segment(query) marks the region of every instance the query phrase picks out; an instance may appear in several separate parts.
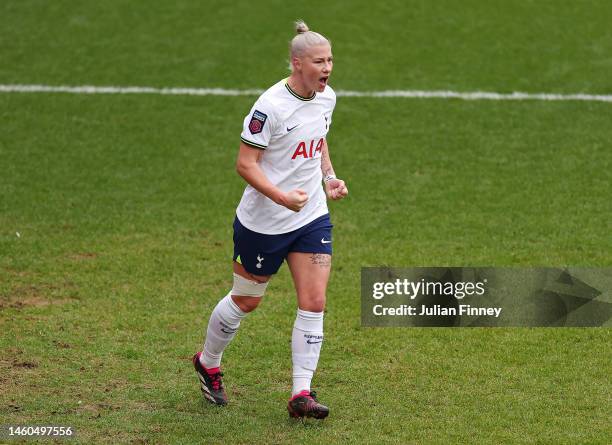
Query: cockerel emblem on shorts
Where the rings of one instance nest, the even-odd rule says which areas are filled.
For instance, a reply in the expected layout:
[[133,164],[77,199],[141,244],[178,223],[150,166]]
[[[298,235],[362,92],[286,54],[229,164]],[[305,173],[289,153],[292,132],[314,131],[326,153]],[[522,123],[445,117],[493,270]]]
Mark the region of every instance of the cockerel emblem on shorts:
[[256,268],[260,269],[261,267],[262,269],[262,265],[261,263],[264,259],[264,257],[260,257],[259,253],[257,256],[257,259],[258,263],[256,264]]

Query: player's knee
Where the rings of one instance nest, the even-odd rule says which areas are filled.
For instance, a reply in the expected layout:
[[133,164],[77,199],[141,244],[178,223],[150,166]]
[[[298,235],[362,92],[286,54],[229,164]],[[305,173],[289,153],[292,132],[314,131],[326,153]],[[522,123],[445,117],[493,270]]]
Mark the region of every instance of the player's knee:
[[259,304],[261,300],[261,297],[252,297],[238,296],[232,295],[232,299],[234,302],[243,312],[248,313],[256,309]]
[[312,312],[323,312],[325,308],[326,299],[324,294],[313,294],[301,299],[300,309]]
[[234,277],[233,286],[231,291],[232,299],[243,312],[252,312],[258,305],[267,288],[268,282],[259,282],[248,279],[234,272],[233,277]]

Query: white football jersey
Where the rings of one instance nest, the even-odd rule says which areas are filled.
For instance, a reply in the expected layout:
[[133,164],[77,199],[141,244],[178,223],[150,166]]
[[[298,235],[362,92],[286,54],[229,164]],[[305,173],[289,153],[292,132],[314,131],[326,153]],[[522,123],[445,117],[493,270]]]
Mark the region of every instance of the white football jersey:
[[296,230],[328,212],[326,196],[322,186],[321,158],[323,145],[332,120],[332,115],[337,98],[331,87],[327,86],[322,93],[315,92],[311,98],[302,97],[292,90],[285,79],[274,85],[261,95],[245,118],[241,139],[247,145],[264,150],[259,162],[260,167],[268,180],[284,192],[299,188],[308,194],[308,202],[298,213],[277,204],[248,184],[236,211],[239,220],[247,229],[264,234],[279,234]]

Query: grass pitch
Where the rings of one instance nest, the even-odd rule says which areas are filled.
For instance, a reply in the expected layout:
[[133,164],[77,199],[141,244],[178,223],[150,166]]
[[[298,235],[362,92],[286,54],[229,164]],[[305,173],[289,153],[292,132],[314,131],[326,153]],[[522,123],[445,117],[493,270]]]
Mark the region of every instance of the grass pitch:
[[[231,222],[244,185],[233,169],[242,121],[255,97],[92,96],[45,94],[0,94],[0,166],[0,416],[2,424],[73,424],[79,443],[551,443],[608,443],[610,436],[610,329],[361,329],[358,274],[361,266],[519,266],[611,266],[611,104],[563,102],[505,102],[343,98],[338,101],[329,142],[335,169],[351,188],[348,200],[331,204],[335,255],[325,323],[326,340],[313,386],[333,412],[325,422],[292,423],[284,407],[290,388],[290,336],[296,302],[286,267],[275,277],[260,308],[249,316],[223,358],[231,405],[221,410],[202,402],[189,358],[200,345],[209,312],[230,286]],[[382,6],[316,2],[284,9],[281,2],[193,5],[189,2],[167,3],[8,2],[0,6],[0,84],[21,83],[265,88],[286,75],[286,42],[291,36],[290,22],[299,16],[333,40],[336,63],[331,85],[337,89],[439,89],[610,94],[611,7],[604,2],[505,2],[495,7],[473,2],[387,3]]]

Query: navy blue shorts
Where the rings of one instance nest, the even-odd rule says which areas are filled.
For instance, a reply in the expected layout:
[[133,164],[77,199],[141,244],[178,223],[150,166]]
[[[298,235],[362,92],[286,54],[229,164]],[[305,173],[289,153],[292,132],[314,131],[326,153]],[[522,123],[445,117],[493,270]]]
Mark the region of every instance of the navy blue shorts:
[[234,252],[233,259],[241,264],[250,273],[256,275],[271,275],[276,273],[290,252],[294,252],[332,254],[332,240],[331,235],[333,226],[330,221],[329,214],[325,214],[304,226],[296,230],[284,234],[272,235],[263,234],[249,230],[241,224],[236,216],[234,223]]

